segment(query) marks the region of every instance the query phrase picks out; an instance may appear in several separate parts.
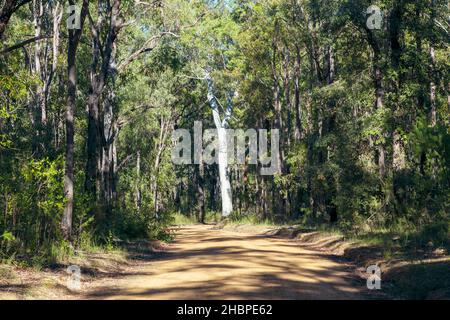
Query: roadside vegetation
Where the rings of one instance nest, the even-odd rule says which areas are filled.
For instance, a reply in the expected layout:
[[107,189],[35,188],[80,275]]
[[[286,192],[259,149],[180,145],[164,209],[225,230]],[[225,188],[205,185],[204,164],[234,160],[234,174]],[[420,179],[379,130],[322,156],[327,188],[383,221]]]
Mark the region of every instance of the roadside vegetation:
[[333,255],[352,266],[355,275],[364,281],[367,277],[366,268],[372,265],[378,265],[382,271],[382,291],[374,298],[389,299],[450,299],[450,225],[445,222],[439,222],[428,226],[422,229],[417,228],[406,230],[399,224],[395,227],[375,229],[363,228],[357,232],[343,232],[339,227],[328,224],[308,224],[301,220],[288,223],[278,223],[271,221],[260,221],[257,216],[251,215],[243,217],[232,215],[228,221],[221,223],[220,228],[234,231],[256,233],[272,237],[279,237],[298,241],[299,245],[315,250],[323,251]]
[[[133,241],[172,241],[172,226],[195,223],[215,223],[223,225],[299,226],[295,232],[329,234],[379,250],[375,256],[386,261],[448,256],[450,215],[450,86],[449,8],[447,0],[344,0],[326,1],[304,0],[158,0],[154,1],[90,0],[0,0],[0,264],[43,269],[65,264],[84,255],[113,252]],[[223,160],[224,147],[214,151],[214,163],[196,159],[188,147],[185,164],[174,164],[172,152],[176,141],[172,136],[180,128],[192,135],[197,122],[201,122],[204,130],[213,128],[222,147],[228,133],[220,129],[266,130],[267,146],[254,162],[248,147],[243,153],[244,164]],[[263,175],[269,164],[261,162],[270,158],[275,174]],[[71,19],[68,5],[76,5],[75,20]],[[203,135],[204,148],[213,144]]]

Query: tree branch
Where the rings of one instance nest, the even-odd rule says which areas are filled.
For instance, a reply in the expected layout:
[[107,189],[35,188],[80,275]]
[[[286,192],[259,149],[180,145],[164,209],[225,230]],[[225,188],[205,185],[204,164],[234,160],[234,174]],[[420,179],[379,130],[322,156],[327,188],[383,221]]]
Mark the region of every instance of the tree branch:
[[133,53],[124,60],[118,65],[117,69],[119,72],[124,70],[127,66],[138,58],[143,53],[151,51],[157,47],[158,41],[162,38],[167,35],[170,35],[175,37],[179,37],[180,36],[172,32],[168,31],[169,32],[163,32],[158,35],[152,37],[146,41],[142,47]]
[[51,38],[54,36],[52,35],[41,35],[41,36],[30,38],[28,39],[15,44],[15,45],[6,48],[1,51],[0,50],[0,55],[3,55],[15,50],[19,49],[29,44],[44,39]]

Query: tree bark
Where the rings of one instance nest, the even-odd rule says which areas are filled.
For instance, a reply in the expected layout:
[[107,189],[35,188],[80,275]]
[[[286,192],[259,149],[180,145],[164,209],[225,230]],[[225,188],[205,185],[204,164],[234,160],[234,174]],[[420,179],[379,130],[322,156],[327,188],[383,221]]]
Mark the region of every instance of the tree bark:
[[289,50],[286,46],[283,51],[284,61],[284,77],[283,81],[284,91],[284,99],[287,116],[286,125],[284,129],[284,133],[286,137],[286,146],[289,150],[291,140],[292,124],[291,125],[292,120],[291,107],[292,109],[291,100],[291,92],[290,83],[291,79],[290,68],[290,54]]
[[140,213],[141,209],[142,200],[141,189],[141,155],[140,151],[137,152],[136,169],[136,175],[137,179],[136,184],[136,205],[138,213]]
[[450,121],[450,81],[447,86],[447,97],[448,113],[448,121]]
[[435,42],[434,27],[436,16],[436,5],[435,0],[430,0],[431,11],[429,25],[431,34],[429,48],[429,69],[430,77],[429,90],[430,110],[430,122],[432,127],[435,127],[437,123],[436,97],[436,65],[435,46]]
[[301,110],[300,89],[301,65],[301,56],[300,47],[296,44],[296,57],[294,69],[294,98],[295,120],[295,124],[294,137],[296,141],[300,141],[302,134],[302,127],[301,120],[302,114]]
[[[110,75],[114,75],[115,71],[111,68],[114,51],[114,47],[121,25],[119,20],[120,0],[115,0],[108,8],[105,20],[100,16],[96,23],[90,18],[92,38],[92,62],[90,74],[90,89],[88,101],[88,128],[87,151],[86,174],[85,187],[86,191],[92,195],[92,198],[98,201],[104,198],[104,189],[103,185],[105,181],[104,176],[102,173],[104,167],[103,156],[107,142],[104,137],[104,111],[101,107],[101,98]],[[103,23],[105,21],[109,22],[104,43],[101,43],[101,31],[104,27]]]
[[198,222],[202,223],[203,225],[205,222],[205,202],[204,181],[204,166],[201,154],[200,156],[200,161],[198,166],[197,167],[197,181],[198,201],[198,205],[197,203],[198,211]]
[[435,127],[437,123],[437,119],[436,98],[436,91],[435,72],[436,74],[435,67],[435,50],[433,44],[431,43],[429,48],[430,66],[430,91],[429,95],[430,103],[430,122],[432,127]]
[[[222,203],[222,217],[227,217],[233,212],[232,191],[228,173],[228,161],[227,134],[226,129],[228,125],[227,114],[224,118],[224,122],[220,119],[218,103],[214,94],[214,88],[213,81],[208,72],[206,78],[208,86],[208,100],[212,110],[214,122],[217,130],[219,146],[218,163]],[[231,114],[231,107],[232,109],[231,101],[229,101],[227,113]]]
[[[65,118],[66,126],[66,140],[65,163],[64,186],[64,191],[66,202],[62,219],[61,228],[63,236],[66,240],[70,240],[72,229],[73,203],[74,199],[74,116],[76,104],[77,68],[76,70],[76,55],[78,44],[80,39],[89,1],[88,0],[84,0],[80,18],[81,20],[81,29],[77,30],[69,30],[69,39],[67,55],[68,64],[67,69],[68,75],[67,90],[68,94],[67,99],[67,105]],[[69,4],[73,5],[76,1],[70,0]]]
[[168,136],[170,128],[172,124],[171,120],[161,117],[160,124],[160,130],[158,142],[156,148],[156,154],[153,169],[152,186],[154,207],[155,214],[158,218],[160,209],[158,184],[157,181],[158,181],[159,169],[163,153],[167,146],[166,143]]
[[[273,98],[273,106],[275,114],[274,121],[274,128],[282,132],[284,127],[283,122],[281,108],[281,95],[279,81],[276,66],[277,46],[275,36],[272,43],[272,78],[273,84],[272,88]],[[278,158],[277,163],[279,167],[277,168],[277,172],[283,173],[284,159],[284,139],[280,138],[280,152],[276,154]]]
[[[371,45],[373,52],[373,74],[375,94],[375,109],[378,110],[382,109],[384,107],[383,102],[384,97],[383,78],[383,74],[381,64],[381,56],[380,47],[371,30],[366,30],[367,32],[369,44]],[[377,146],[378,156],[378,166],[380,179],[384,180],[386,173],[386,152],[384,142],[379,142]],[[384,131],[382,130],[379,134],[382,139],[384,139]]]
[[11,17],[20,7],[30,2],[32,0],[23,0],[19,1],[15,0],[6,0],[3,6],[0,10],[0,40],[2,40],[3,36],[4,33]]

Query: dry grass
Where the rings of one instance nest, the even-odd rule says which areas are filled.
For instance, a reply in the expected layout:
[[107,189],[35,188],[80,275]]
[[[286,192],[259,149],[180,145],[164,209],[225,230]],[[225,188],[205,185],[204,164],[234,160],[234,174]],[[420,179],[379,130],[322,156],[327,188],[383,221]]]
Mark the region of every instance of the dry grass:
[[[88,289],[93,283],[99,279],[106,281],[113,278],[128,268],[129,264],[126,253],[121,251],[110,252],[90,253],[79,252],[76,256],[68,258],[67,260],[50,268],[44,268],[40,270],[34,268],[11,265],[0,265],[0,300],[23,299],[53,300],[56,299],[76,299],[83,291]],[[67,284],[68,275],[66,271],[69,265],[79,265],[82,275],[82,290],[79,292],[72,292],[67,288]]]

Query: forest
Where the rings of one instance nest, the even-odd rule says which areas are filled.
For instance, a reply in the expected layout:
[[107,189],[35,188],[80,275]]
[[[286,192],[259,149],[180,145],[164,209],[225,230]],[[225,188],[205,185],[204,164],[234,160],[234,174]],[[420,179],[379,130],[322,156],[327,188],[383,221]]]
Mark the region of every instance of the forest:
[[[36,260],[52,263],[59,255],[96,244],[107,245],[119,240],[146,239],[171,241],[169,226],[184,218],[197,223],[228,221],[301,225],[310,228],[330,228],[354,236],[377,232],[394,232],[437,244],[450,243],[450,12],[447,0],[134,0],[1,0],[0,13],[0,261],[15,259],[33,264]],[[229,162],[222,148],[227,146],[225,129],[263,131],[270,151],[277,144],[279,151],[271,155],[276,164],[275,175],[260,174],[269,162]],[[193,135],[197,123],[215,132],[220,148],[213,152],[217,163],[204,161],[204,152],[186,164],[173,163],[173,152],[180,129]],[[240,156],[250,159],[250,147]]]

